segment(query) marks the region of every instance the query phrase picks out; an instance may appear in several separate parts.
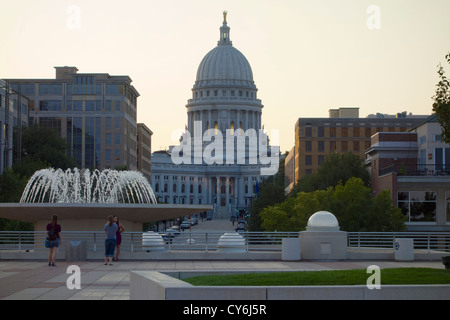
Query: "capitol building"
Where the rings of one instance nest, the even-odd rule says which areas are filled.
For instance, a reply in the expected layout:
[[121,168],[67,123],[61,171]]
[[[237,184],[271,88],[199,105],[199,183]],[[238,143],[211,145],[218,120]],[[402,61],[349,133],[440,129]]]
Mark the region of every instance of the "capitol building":
[[[261,120],[263,105],[257,97],[257,89],[250,64],[244,55],[234,47],[230,38],[230,28],[227,23],[227,13],[224,12],[222,25],[220,29],[220,36],[217,46],[206,54],[200,63],[192,90],[192,97],[187,104],[187,124],[180,138],[180,144],[165,150],[152,153],[151,160],[151,184],[159,201],[172,204],[210,204],[214,206],[213,215],[219,218],[228,218],[237,211],[248,209],[257,194],[259,184],[264,178],[277,172],[279,160],[279,146],[271,146]],[[272,141],[277,138],[272,131]]]

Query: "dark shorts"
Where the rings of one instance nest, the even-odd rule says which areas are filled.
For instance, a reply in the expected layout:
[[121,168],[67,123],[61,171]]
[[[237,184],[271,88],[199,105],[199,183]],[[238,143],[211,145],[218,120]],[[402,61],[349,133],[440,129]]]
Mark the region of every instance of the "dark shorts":
[[55,240],[50,240],[47,238],[46,237],[45,246],[45,247],[50,248],[58,248],[60,243],[60,239],[58,238]]

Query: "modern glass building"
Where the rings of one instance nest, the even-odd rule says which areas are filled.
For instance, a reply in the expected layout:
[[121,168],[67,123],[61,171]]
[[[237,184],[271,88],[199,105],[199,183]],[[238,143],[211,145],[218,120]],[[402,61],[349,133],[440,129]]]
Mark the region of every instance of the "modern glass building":
[[78,68],[65,66],[56,68],[56,79],[12,79],[6,80],[14,87],[20,84],[23,94],[29,98],[29,123],[55,129],[69,144],[69,156],[75,159],[80,168],[99,169],[125,167],[131,170],[137,170],[137,100],[139,93],[131,84],[132,80],[127,76],[113,76],[106,73],[78,73]]
[[29,101],[27,97],[20,93],[23,89],[18,86],[12,86],[8,83],[6,81],[0,80],[0,175],[6,167],[10,167],[13,163],[14,156],[18,156],[13,154],[15,142],[21,144],[20,140],[14,142],[13,127],[21,127],[18,125],[27,125],[28,121],[28,109]]

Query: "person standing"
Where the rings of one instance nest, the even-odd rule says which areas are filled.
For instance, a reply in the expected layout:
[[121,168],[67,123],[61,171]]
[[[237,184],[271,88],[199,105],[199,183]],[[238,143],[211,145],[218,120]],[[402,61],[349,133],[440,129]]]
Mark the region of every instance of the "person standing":
[[107,221],[107,222],[104,227],[105,235],[105,263],[103,264],[107,265],[109,259],[109,265],[112,265],[112,260],[114,256],[114,253],[116,245],[116,233],[118,229],[117,223],[116,225],[113,220],[113,216],[108,216]]
[[45,243],[45,247],[49,248],[48,263],[49,266],[56,266],[55,263],[56,256],[57,250],[61,242],[61,226],[57,223],[58,217],[57,215],[53,215],[49,224],[48,223],[46,227],[47,233],[47,237]]
[[118,228],[118,229],[116,232],[116,247],[115,252],[114,261],[118,261],[118,259],[120,252],[120,247],[122,239],[121,233],[125,230],[123,226],[119,222],[119,218],[116,216],[114,216],[114,223],[117,224]]

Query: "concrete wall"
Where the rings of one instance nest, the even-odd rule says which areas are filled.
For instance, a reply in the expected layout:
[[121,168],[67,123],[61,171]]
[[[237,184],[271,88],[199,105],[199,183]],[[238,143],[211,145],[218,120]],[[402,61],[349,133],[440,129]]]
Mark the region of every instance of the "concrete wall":
[[407,300],[411,299],[430,300],[439,300],[448,299],[450,292],[450,285],[382,285],[380,289],[369,289],[366,285],[348,286],[244,286],[193,286],[183,281],[155,271],[130,271],[130,300],[241,300],[319,300],[324,299],[349,300]]

